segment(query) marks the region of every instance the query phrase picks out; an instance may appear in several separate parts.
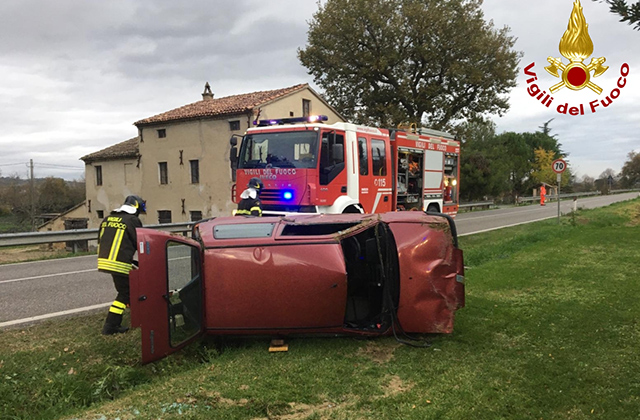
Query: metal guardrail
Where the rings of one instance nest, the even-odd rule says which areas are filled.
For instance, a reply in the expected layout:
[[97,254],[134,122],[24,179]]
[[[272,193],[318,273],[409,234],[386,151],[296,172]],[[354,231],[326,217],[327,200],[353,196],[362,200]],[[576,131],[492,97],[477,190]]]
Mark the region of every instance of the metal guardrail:
[[[80,229],[60,231],[36,232],[31,232],[4,234],[0,234],[0,247],[16,246],[23,245],[31,245],[60,242],[67,242],[87,240],[98,240],[98,228],[94,229]],[[146,225],[143,227],[171,232],[188,232],[196,222],[189,222],[185,223]]]
[[[597,191],[593,192],[569,193],[561,194],[559,195],[560,199],[590,196],[601,195],[601,191]],[[517,203],[532,201],[539,201],[541,196],[533,196],[531,197],[518,197]],[[558,195],[552,195],[546,194],[546,201],[553,201],[558,199]]]
[[615,194],[619,193],[634,192],[640,192],[640,188],[634,188],[632,189],[624,189],[610,190],[610,193]]
[[471,211],[475,208],[490,208],[494,205],[494,201],[485,201],[483,202],[478,202],[462,203],[458,205],[459,209],[467,209]]

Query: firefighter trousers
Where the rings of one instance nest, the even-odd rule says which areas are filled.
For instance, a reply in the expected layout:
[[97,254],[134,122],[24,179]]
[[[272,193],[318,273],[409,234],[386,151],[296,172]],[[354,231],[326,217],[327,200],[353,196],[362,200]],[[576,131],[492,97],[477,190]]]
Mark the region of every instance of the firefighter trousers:
[[129,276],[117,273],[112,273],[113,282],[117,292],[116,298],[110,307],[108,315],[105,324],[112,327],[117,327],[121,325],[123,314],[130,301]]

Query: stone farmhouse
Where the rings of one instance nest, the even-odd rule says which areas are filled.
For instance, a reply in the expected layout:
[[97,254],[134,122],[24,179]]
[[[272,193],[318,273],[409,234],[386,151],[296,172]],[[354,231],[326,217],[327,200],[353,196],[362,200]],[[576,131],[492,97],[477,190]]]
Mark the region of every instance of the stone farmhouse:
[[215,98],[207,82],[199,101],[135,122],[138,132],[138,136],[82,157],[85,164],[86,198],[85,202],[43,226],[39,230],[63,230],[72,219],[76,229],[84,224],[77,221],[86,220],[86,228],[97,228],[102,218],[115,208],[119,207],[127,195],[139,195],[147,201],[147,214],[141,216],[142,224],[175,223],[201,220],[205,218],[231,215],[236,206],[231,198],[234,175],[229,161],[231,135],[241,135],[258,119],[297,117],[320,114],[329,116],[328,125],[345,119],[306,83],[280,89]]

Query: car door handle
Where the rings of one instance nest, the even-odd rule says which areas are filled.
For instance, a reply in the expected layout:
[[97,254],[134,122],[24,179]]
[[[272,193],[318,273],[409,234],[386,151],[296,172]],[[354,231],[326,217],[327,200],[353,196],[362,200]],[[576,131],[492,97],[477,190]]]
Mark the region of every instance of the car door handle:
[[146,295],[141,295],[138,299],[138,301],[145,301],[147,299]]
[[338,284],[336,283],[334,284],[329,288],[333,288],[331,289],[336,288],[337,288]]

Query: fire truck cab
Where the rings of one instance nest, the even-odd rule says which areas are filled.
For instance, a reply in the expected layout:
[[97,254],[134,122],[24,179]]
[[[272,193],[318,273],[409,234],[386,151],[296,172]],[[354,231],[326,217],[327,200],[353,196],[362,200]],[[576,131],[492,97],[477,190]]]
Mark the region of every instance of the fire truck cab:
[[230,159],[236,182],[232,190],[232,200],[237,203],[242,191],[252,177],[260,177],[265,185],[260,197],[264,214],[313,213],[379,213],[402,210],[418,210],[444,213],[455,217],[458,207],[458,191],[460,144],[449,133],[421,128],[411,130],[395,129],[382,129],[347,123],[324,124],[328,117],[322,116],[258,121],[255,128],[247,129],[238,150],[236,137],[232,137]]

